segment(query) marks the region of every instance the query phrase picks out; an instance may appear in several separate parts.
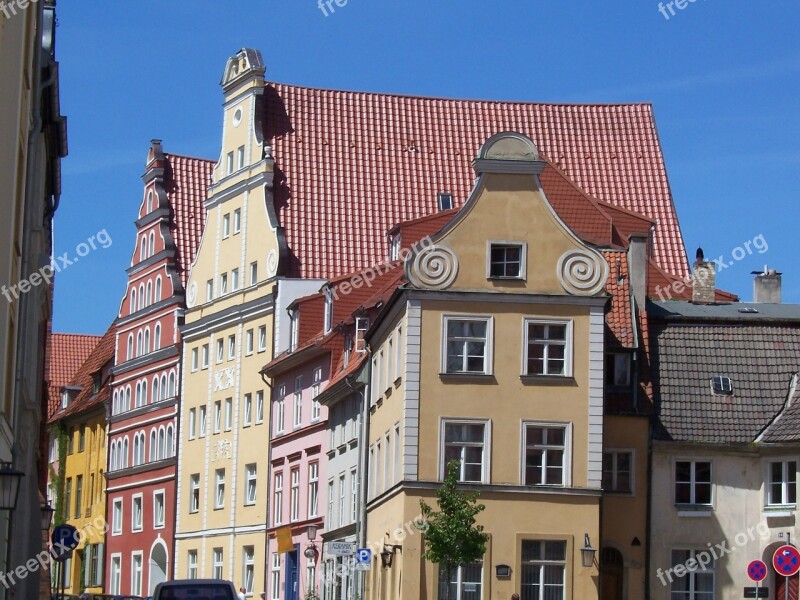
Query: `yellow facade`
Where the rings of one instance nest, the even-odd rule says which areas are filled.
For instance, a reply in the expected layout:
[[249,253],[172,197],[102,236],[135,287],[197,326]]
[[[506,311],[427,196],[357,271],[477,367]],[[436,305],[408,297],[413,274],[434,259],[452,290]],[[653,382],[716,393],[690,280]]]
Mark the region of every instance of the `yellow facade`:
[[[200,247],[187,284],[187,311],[183,330],[184,350],[178,482],[175,577],[219,577],[233,581],[237,588],[253,582],[246,595],[256,596],[265,590],[264,574],[267,514],[266,479],[268,473],[269,389],[258,373],[272,357],[273,331],[273,285],[278,266],[279,249],[275,221],[268,212],[267,191],[272,182],[273,162],[261,137],[262,124],[256,108],[263,90],[264,69],[258,52],[245,49],[228,61],[222,83],[225,99],[222,149],[206,204],[207,219]],[[247,486],[252,477],[256,482],[255,498],[248,497]]]
[[[105,510],[106,506],[105,496],[106,448],[105,413],[102,409],[88,412],[63,423],[68,440],[64,482],[63,510],[66,521],[81,532],[79,544],[73,553],[72,560],[67,563],[69,571],[67,593],[80,594],[85,591],[91,593],[102,593],[102,581],[91,583],[93,555],[102,556],[106,530]],[[59,585],[61,581],[55,581],[54,585]]]
[[[409,286],[371,336],[371,404],[369,448],[367,543],[377,550],[393,548],[394,561],[388,569],[376,561],[366,579],[366,597],[372,600],[439,598],[439,568],[423,559],[423,538],[412,523],[420,513],[420,498],[435,506],[435,492],[443,477],[447,455],[461,451],[463,487],[478,491],[486,509],[477,517],[490,537],[481,565],[458,571],[458,598],[507,599],[515,592],[527,599],[542,591],[533,584],[535,570],[553,568],[563,598],[586,600],[599,597],[598,561],[584,568],[580,554],[587,536],[595,548],[600,542],[601,471],[603,432],[603,330],[607,265],[601,254],[583,244],[556,216],[536,178],[541,165],[532,142],[513,133],[490,139],[475,164],[480,176],[470,199],[447,227],[434,236],[431,247],[416,250],[405,260]],[[526,332],[530,323],[564,326],[565,346],[563,371],[557,375],[537,375],[528,370]],[[485,323],[479,347],[480,370],[453,368],[449,322]],[[523,258],[517,277],[499,277],[490,270],[490,255],[497,246],[519,247]],[[535,484],[530,452],[550,452],[558,479]],[[480,432],[480,438],[460,446],[449,437],[463,425]],[[541,450],[547,443],[533,441],[544,430],[564,442]],[[577,258],[587,268],[580,282],[570,267]],[[555,552],[554,562],[546,564],[536,556],[538,552]]]

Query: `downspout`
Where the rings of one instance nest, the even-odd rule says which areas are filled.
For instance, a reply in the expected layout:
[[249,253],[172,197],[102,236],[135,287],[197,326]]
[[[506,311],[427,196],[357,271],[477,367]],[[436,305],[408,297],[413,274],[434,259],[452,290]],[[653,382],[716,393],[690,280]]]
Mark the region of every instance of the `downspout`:
[[265,421],[269,423],[268,437],[266,498],[265,529],[265,557],[263,567],[264,571],[263,578],[263,598],[267,599],[267,590],[270,564],[269,547],[269,526],[271,514],[271,482],[273,475],[271,469],[272,454],[273,446],[272,442],[273,432],[273,424],[271,416],[274,388],[262,371],[259,374],[262,380],[270,391],[269,400],[269,412],[270,418]]

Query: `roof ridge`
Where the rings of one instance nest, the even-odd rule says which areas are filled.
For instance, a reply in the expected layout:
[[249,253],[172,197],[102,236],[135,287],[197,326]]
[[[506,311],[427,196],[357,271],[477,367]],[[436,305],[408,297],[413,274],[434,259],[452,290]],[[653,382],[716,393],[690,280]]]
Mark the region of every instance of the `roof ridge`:
[[168,160],[170,157],[175,158],[182,158],[190,160],[195,160],[216,164],[217,160],[213,159],[200,157],[183,154],[168,152],[164,152],[164,155]]

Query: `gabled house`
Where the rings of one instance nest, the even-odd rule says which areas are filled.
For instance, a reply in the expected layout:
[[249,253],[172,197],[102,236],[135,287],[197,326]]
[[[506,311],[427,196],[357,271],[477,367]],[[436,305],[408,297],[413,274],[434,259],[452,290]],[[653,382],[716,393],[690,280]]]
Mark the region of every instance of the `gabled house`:
[[[650,517],[651,526],[650,597],[654,600],[680,598],[695,599],[740,597],[744,587],[756,587],[746,574],[749,561],[763,560],[769,568],[763,587],[769,588],[769,598],[785,598],[787,579],[773,571],[772,556],[780,545],[797,540],[797,468],[800,457],[800,386],[800,306],[766,302],[748,303],[706,302],[696,296],[694,301],[656,301],[648,306],[655,404]],[[789,597],[797,597],[797,575],[789,580]],[[713,282],[713,264],[699,263],[694,269],[708,269]]]

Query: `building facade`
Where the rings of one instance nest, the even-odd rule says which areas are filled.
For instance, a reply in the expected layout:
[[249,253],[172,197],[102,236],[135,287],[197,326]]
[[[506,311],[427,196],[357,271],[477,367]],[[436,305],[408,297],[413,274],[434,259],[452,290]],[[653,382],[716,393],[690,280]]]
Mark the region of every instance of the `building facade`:
[[136,220],[137,230],[126,290],[115,325],[117,330],[113,388],[108,425],[107,515],[110,526],[104,559],[109,571],[105,581],[105,593],[150,597],[158,583],[172,577],[174,547],[176,456],[182,347],[179,328],[185,303],[185,288],[189,266],[194,258],[205,214],[202,208],[213,162],[164,153],[160,140],[153,140],[147,156],[142,197]]

